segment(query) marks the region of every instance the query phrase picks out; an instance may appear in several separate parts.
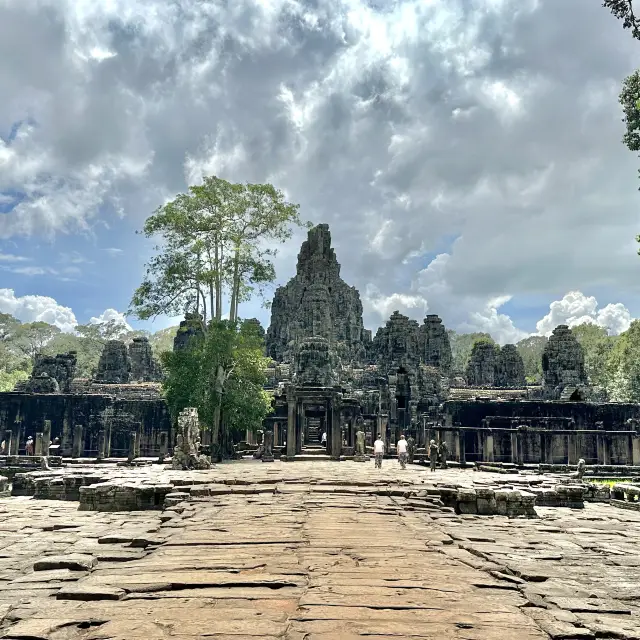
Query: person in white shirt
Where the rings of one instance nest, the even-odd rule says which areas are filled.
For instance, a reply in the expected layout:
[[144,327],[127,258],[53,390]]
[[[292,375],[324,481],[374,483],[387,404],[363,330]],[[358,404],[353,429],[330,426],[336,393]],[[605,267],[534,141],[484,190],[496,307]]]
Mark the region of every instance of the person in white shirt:
[[379,468],[381,469],[385,446],[380,434],[379,433],[376,440],[374,443],[375,468]]
[[321,445],[326,446],[327,442],[327,434],[325,430],[322,434],[321,439]]
[[404,434],[401,434],[400,439],[397,443],[397,450],[398,458],[401,468],[404,469],[406,468],[407,456],[407,442],[405,438]]

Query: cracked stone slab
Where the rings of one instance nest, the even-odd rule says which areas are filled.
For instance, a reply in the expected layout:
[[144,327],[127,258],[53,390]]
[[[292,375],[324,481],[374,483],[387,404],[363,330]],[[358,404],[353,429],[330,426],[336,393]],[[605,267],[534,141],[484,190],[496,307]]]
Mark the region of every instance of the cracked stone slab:
[[33,566],[34,571],[43,571],[61,569],[68,569],[74,571],[90,571],[97,563],[96,558],[90,555],[82,554],[70,554],[68,555],[52,556],[44,557],[36,561]]

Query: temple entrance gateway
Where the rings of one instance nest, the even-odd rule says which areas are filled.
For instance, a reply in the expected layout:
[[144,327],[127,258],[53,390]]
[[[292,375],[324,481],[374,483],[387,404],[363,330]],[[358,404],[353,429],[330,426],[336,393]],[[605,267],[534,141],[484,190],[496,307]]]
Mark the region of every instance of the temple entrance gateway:
[[303,411],[303,446],[308,447],[317,447],[321,445],[321,441],[322,435],[326,428],[326,406],[322,405],[305,405]]
[[342,452],[342,434],[340,416],[342,394],[339,387],[335,388],[317,387],[298,387],[291,384],[287,390],[288,413],[286,457],[292,459],[303,452],[303,444],[318,447],[317,430],[321,425],[327,430],[327,442],[326,453],[335,459],[339,458]]

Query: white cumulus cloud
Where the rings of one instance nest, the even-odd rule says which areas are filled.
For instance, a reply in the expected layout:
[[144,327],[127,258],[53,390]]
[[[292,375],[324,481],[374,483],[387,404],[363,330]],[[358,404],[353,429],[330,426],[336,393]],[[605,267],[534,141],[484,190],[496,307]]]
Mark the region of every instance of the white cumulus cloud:
[[571,327],[586,323],[591,323],[606,328],[611,335],[617,335],[629,328],[632,320],[631,313],[622,303],[609,304],[598,310],[598,302],[594,296],[587,296],[579,291],[570,291],[560,300],[555,301],[550,304],[550,312],[535,324],[538,334],[549,336],[555,327],[563,323]]
[[76,317],[71,308],[61,305],[53,298],[46,296],[34,295],[16,296],[14,289],[0,289],[0,312],[7,313],[24,322],[42,321],[56,326],[64,332],[73,332],[77,323]]
[[90,317],[89,324],[105,324],[109,322],[114,321],[116,325],[121,325],[123,333],[132,330],[132,328],[128,323],[124,314],[112,308],[104,310],[99,316]]

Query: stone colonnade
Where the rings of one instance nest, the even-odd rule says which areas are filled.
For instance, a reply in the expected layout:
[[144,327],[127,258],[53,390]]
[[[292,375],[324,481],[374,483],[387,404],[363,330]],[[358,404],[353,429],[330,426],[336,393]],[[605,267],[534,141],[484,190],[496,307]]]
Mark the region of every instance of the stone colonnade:
[[538,464],[566,464],[575,465],[581,457],[589,464],[606,465],[640,465],[640,434],[634,430],[619,430],[585,429],[579,430],[557,429],[547,431],[523,426],[512,428],[471,428],[435,425],[429,428],[428,438],[447,442],[450,458],[464,464],[478,462],[489,463]]

